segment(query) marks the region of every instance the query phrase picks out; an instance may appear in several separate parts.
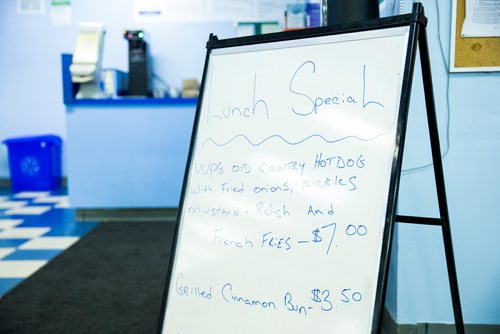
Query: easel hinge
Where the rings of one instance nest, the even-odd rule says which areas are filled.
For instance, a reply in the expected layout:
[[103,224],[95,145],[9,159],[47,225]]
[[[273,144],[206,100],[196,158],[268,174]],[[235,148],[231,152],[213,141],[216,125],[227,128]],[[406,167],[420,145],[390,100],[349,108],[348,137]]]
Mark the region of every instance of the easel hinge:
[[213,33],[210,33],[208,43],[207,41],[206,48],[208,48],[206,49],[211,48],[211,47],[214,42],[218,41],[218,36]]
[[418,1],[414,3],[413,4],[412,13],[414,16],[414,20],[419,23],[424,27],[426,27],[428,22],[428,20],[426,16],[425,15],[423,5]]

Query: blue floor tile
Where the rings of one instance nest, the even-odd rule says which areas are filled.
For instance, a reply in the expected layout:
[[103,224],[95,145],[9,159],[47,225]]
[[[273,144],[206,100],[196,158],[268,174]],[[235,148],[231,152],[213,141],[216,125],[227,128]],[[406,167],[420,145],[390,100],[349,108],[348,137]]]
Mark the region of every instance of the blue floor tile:
[[73,224],[53,225],[48,233],[44,234],[44,236],[71,236],[82,237],[95,227],[98,223],[90,222],[74,222]]
[[[17,228],[28,227],[38,227],[51,229],[42,237],[82,237],[94,228],[99,223],[95,222],[82,222],[76,221],[76,214],[74,209],[60,208],[55,208],[56,203],[35,203],[35,199],[25,198],[14,198],[15,194],[5,189],[0,189],[0,196],[7,196],[9,201],[26,201],[28,206],[47,206],[52,209],[40,215],[5,215],[6,210],[0,209],[0,219],[22,219],[22,223],[16,226]],[[35,260],[50,261],[65,250],[52,250],[18,249],[22,245],[32,239],[22,239],[0,239],[0,248],[14,248],[15,250],[0,261],[18,261]],[[15,286],[24,280],[20,278],[10,279],[0,279],[0,297]],[[55,191],[50,191],[50,196],[68,195],[66,189],[62,188]]]
[[0,278],[0,298],[7,292],[23,281],[23,279],[17,278]]
[[16,248],[28,241],[31,239],[0,239],[0,248]]
[[19,250],[15,251],[2,259],[3,260],[50,260],[59,254],[64,250],[58,249],[56,250]]

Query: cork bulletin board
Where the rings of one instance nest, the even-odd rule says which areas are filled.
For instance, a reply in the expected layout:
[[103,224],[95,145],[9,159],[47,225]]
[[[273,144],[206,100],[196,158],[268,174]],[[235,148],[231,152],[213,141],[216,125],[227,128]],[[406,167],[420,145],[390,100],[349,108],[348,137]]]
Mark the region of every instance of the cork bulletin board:
[[465,16],[465,0],[453,0],[452,13],[451,41],[450,50],[450,72],[481,72],[500,71],[500,37],[461,37],[461,31]]

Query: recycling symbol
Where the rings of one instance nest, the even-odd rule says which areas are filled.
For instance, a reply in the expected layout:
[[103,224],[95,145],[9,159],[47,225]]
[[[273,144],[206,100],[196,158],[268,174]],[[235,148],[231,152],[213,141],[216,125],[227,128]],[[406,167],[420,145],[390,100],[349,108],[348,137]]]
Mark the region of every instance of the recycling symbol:
[[40,171],[40,164],[37,158],[33,156],[25,156],[20,163],[20,168],[23,175],[32,177],[37,175]]

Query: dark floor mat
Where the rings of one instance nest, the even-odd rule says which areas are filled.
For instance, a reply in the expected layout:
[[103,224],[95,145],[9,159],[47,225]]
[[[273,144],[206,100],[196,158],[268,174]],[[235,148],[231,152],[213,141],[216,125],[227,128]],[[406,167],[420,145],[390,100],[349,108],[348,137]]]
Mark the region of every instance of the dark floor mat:
[[0,299],[0,333],[155,333],[160,312],[175,224],[168,222],[111,222],[100,224],[81,240]]

